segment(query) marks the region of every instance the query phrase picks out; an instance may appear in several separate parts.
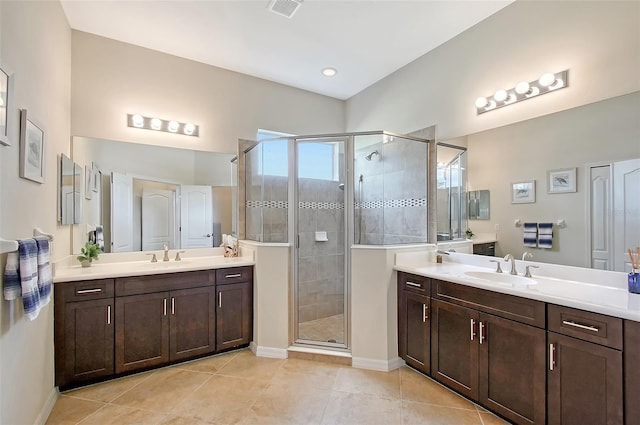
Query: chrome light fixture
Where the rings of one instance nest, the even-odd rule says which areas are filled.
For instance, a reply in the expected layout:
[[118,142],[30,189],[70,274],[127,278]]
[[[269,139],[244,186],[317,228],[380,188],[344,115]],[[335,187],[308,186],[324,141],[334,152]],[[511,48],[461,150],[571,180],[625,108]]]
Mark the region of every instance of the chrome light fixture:
[[145,117],[139,114],[127,114],[127,121],[128,127],[139,128],[157,131],[162,131],[177,134],[199,137],[199,126],[192,123],[183,123],[173,120],[165,120],[155,117]]
[[486,97],[478,97],[475,102],[477,115],[493,110],[547,93],[563,88],[568,87],[568,70],[555,73],[545,73],[537,80],[528,82],[524,81],[520,82],[513,88],[507,90],[501,89],[496,91],[492,96]]

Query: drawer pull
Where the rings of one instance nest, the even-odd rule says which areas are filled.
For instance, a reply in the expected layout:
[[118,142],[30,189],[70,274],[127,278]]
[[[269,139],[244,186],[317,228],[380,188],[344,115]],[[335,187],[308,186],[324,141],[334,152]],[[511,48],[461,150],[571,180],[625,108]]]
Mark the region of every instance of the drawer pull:
[[108,305],[107,308],[107,325],[110,325],[111,323],[111,305]]
[[237,278],[242,276],[242,274],[238,273],[239,274],[235,274],[225,275],[225,278]]
[[427,308],[426,304],[423,304],[423,323],[427,323],[426,322],[428,319],[427,310],[428,312],[428,306]]
[[85,294],[98,293],[102,292],[102,288],[96,288],[94,289],[88,289],[80,290],[76,291],[76,294]]
[[420,284],[408,281],[406,281],[406,285],[410,286],[415,287],[421,288],[423,286]]
[[473,341],[476,334],[475,333],[475,321],[474,319],[470,319],[470,340]]
[[485,339],[484,332],[484,324],[481,320],[479,323],[479,343],[482,344],[483,344],[483,340]]
[[553,343],[550,343],[549,346],[549,370],[552,371],[555,369],[555,347]]
[[580,324],[573,321],[569,321],[563,320],[562,322],[564,326],[565,325],[576,327],[585,330],[593,331],[594,332],[599,332],[599,330],[597,327],[586,325]]

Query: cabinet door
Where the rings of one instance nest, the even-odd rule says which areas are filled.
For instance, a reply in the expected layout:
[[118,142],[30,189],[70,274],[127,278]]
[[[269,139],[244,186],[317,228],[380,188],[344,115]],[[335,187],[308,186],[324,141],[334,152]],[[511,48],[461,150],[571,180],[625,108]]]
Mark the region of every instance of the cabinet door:
[[217,302],[216,319],[217,333],[216,331],[217,350],[219,351],[250,343],[252,334],[252,282],[242,282],[238,283],[221,285],[216,286],[216,298]]
[[432,375],[435,379],[464,395],[474,400],[478,399],[478,312],[467,308],[432,299],[432,319],[431,352]]
[[170,360],[177,360],[214,352],[215,348],[215,287],[205,287],[170,291]]
[[116,373],[126,372],[163,364],[169,361],[169,321],[168,310],[169,292],[160,292],[150,294],[116,297]]
[[113,298],[88,301],[65,303],[65,325],[64,336],[65,340],[64,375],[64,385],[74,382],[86,381],[114,374],[114,341],[113,308]]
[[399,316],[399,335],[400,355],[409,365],[426,373],[430,373],[430,298],[425,296],[405,291],[400,291]]
[[479,400],[481,404],[518,424],[545,424],[546,402],[546,331],[541,329],[491,315],[481,313],[479,319],[478,335],[479,351]]
[[548,424],[577,425],[611,425],[623,423],[623,411],[622,352],[614,349],[548,331],[549,366],[547,374],[548,382],[547,402],[548,406]]

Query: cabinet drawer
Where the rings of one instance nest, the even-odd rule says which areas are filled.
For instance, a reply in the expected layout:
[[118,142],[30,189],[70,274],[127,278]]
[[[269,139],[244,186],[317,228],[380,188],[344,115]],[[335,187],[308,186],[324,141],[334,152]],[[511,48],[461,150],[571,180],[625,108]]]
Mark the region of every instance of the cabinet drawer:
[[622,319],[566,307],[548,304],[548,329],[551,331],[614,348],[622,351],[623,332]]
[[415,275],[402,272],[398,272],[398,287],[399,289],[417,293],[429,296],[431,292],[431,282],[430,278]]
[[100,280],[96,280],[72,282],[61,283],[56,285],[62,285],[61,292],[64,298],[64,302],[74,302],[88,300],[94,300],[114,297],[114,279],[102,279]]
[[253,281],[252,272],[252,267],[237,267],[235,268],[230,268],[220,269],[216,270],[216,285],[225,284],[240,282]]
[[545,303],[543,302],[481,289],[455,283],[433,279],[432,281],[433,287],[432,296],[439,299],[519,322],[542,328],[544,328],[546,323],[545,316]]
[[120,278],[115,278],[115,294],[117,297],[142,294],[167,291],[188,288],[214,285],[214,271],[195,271],[191,272],[169,273],[165,274]]

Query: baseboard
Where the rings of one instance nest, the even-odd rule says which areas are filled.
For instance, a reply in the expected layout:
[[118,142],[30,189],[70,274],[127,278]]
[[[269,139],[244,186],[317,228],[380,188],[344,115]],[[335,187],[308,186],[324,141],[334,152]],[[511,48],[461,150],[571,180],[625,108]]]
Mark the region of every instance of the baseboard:
[[287,349],[282,349],[278,348],[270,347],[257,346],[254,342],[251,342],[250,347],[251,351],[258,357],[276,358],[280,359],[284,359],[288,358],[288,353]]
[[403,365],[404,365],[404,361],[399,357],[389,360],[381,360],[371,359],[365,358],[353,357],[352,362],[352,367],[371,370],[382,371],[388,372],[397,369]]
[[58,398],[59,393],[57,387],[53,387],[51,390],[49,395],[39,414],[34,423],[34,425],[44,425],[46,422]]

